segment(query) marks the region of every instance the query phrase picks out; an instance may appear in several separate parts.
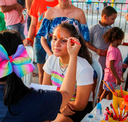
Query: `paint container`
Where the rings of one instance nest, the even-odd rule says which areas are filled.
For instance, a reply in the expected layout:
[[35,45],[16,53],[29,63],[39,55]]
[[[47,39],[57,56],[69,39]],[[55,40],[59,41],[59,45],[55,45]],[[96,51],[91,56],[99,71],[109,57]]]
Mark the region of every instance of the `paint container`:
[[102,108],[101,103],[98,103],[96,107],[96,113],[97,115],[101,115],[102,113]]

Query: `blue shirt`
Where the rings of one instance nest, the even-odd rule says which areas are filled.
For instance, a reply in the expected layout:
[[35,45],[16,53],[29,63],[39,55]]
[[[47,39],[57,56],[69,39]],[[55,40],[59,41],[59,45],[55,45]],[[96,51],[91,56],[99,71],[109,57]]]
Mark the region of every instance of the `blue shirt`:
[[[110,29],[111,28],[113,27],[111,26],[107,26],[105,27],[100,24],[100,23],[96,23],[98,24],[91,26],[89,30],[90,38],[90,43],[95,47],[99,49],[106,50],[104,49],[108,49],[108,48],[110,44],[111,43],[106,43],[103,38],[104,33]],[[99,61],[101,65],[103,70],[104,70],[105,66],[106,68],[105,64],[106,60],[106,56],[100,56],[99,59]]]
[[79,34],[81,34],[84,39],[84,40],[88,42],[90,40],[89,36],[89,32],[88,25],[86,24],[81,24],[80,22],[73,18],[63,17],[57,17],[52,20],[49,20],[46,18],[43,19],[41,26],[37,34],[38,35],[45,37],[46,39],[50,41],[49,39],[49,35],[52,35],[55,27],[57,27],[59,24],[64,23],[69,23],[75,26],[75,27]]
[[56,91],[54,91],[38,90],[38,91],[33,89],[33,90],[26,95],[18,102],[12,105],[11,106],[11,112],[14,114],[20,114],[16,116],[11,115],[9,111],[8,110],[7,106],[4,105],[3,96],[4,98],[4,85],[1,85],[0,83],[0,122],[42,122],[48,120],[54,120],[56,117],[59,111],[62,100],[62,96],[60,92]]

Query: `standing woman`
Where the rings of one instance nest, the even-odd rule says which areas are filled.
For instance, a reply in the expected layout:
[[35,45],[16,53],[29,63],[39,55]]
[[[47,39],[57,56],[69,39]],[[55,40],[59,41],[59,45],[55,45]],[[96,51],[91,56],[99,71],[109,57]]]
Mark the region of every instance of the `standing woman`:
[[52,8],[47,10],[45,13],[45,15],[41,26],[37,34],[37,35],[41,36],[41,43],[44,49],[47,53],[49,56],[53,54],[50,48],[51,42],[50,43],[51,39],[51,38],[53,31],[55,27],[62,23],[69,23],[73,25],[74,25],[77,30],[79,34],[81,34],[85,41],[88,42],[90,40],[89,35],[89,31],[86,21],[85,15],[83,11],[79,8],[76,7],[71,4],[70,4],[69,0],[58,0],[58,5]]

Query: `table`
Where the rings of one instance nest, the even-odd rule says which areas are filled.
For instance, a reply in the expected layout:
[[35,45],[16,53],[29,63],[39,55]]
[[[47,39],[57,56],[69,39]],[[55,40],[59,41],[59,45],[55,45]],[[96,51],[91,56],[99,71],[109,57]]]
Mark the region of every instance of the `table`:
[[[110,103],[114,102],[111,100],[102,99],[102,101],[100,102],[102,106],[102,114],[101,115],[97,115],[96,112],[96,107],[92,110],[90,114],[92,114],[97,117],[101,119],[100,120],[104,119],[103,114],[107,106],[108,107],[110,108]],[[86,122],[87,114],[82,120],[81,122]],[[107,122],[107,121],[106,120],[106,122]]]

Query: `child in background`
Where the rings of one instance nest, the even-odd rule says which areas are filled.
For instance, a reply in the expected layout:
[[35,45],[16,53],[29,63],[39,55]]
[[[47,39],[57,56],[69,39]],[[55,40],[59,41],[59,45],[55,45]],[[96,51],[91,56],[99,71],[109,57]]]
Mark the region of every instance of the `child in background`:
[[[93,100],[91,92],[92,91],[93,81],[93,70],[90,64],[92,63],[92,59],[90,56],[90,54],[86,46],[84,39],[80,36],[75,28],[72,24],[67,23],[63,23],[56,27],[54,30],[51,44],[53,53],[55,55],[51,55],[47,60],[43,68],[44,69],[44,73],[43,84],[46,85],[54,85],[60,88],[63,82],[64,76],[65,78],[65,73],[67,72],[67,68],[69,63],[69,55],[67,51],[67,40],[75,40],[73,41],[79,40],[81,45],[81,47],[77,57],[77,63],[76,80],[76,84],[74,94],[72,97],[71,101],[63,108],[59,111],[62,113],[59,113],[55,121],[60,122],[60,121],[71,122],[80,122],[86,114],[91,112],[92,108],[92,100]],[[70,75],[72,75],[72,72],[70,72]]]
[[[106,42],[110,43],[110,45],[107,52],[106,65],[104,77],[104,80],[109,87],[111,88],[110,83],[111,83],[114,88],[118,85],[122,84],[121,83],[122,67],[122,56],[120,51],[118,47],[120,44],[121,46],[122,41],[124,37],[124,33],[121,29],[117,27],[113,27],[104,34],[103,37]],[[109,97],[107,97],[108,100],[112,99],[112,94],[105,84],[103,84],[103,88],[104,90],[101,96],[100,100],[103,100],[101,99],[106,98],[107,95],[109,95]]]
[[[109,46],[110,43],[106,43],[103,38],[104,37],[102,37],[105,32],[111,28],[113,27],[111,26],[114,22],[117,16],[117,12],[113,7],[109,6],[105,7],[102,11],[101,16],[101,20],[95,25],[91,26],[89,30],[90,38],[90,43],[87,44],[88,47],[92,47],[90,48],[92,51],[92,57],[98,60],[101,65],[103,72],[104,73],[106,58],[107,50]],[[103,91],[103,85],[102,81],[99,89],[99,91],[98,98],[96,99],[98,99],[97,102],[99,101],[99,97],[100,97]],[[92,46],[88,46],[88,44],[90,45]]]
[[[70,59],[69,64],[67,69],[67,73],[65,77],[64,81],[59,91],[49,91],[40,89],[38,90],[31,89],[25,86],[21,78],[22,77],[28,73],[32,72],[34,70],[34,66],[31,62],[31,60],[28,55],[26,51],[24,46],[23,46],[21,37],[19,33],[15,31],[7,31],[9,30],[0,32],[0,122],[43,122],[47,120],[53,120],[56,118],[58,111],[59,113],[60,108],[62,108],[68,103],[72,96],[74,91],[76,80],[76,73],[77,55],[81,45],[79,45],[75,44],[71,46],[71,42],[69,40],[67,43],[69,57]],[[76,41],[79,43],[78,39]],[[72,73],[72,75],[69,74]]]

